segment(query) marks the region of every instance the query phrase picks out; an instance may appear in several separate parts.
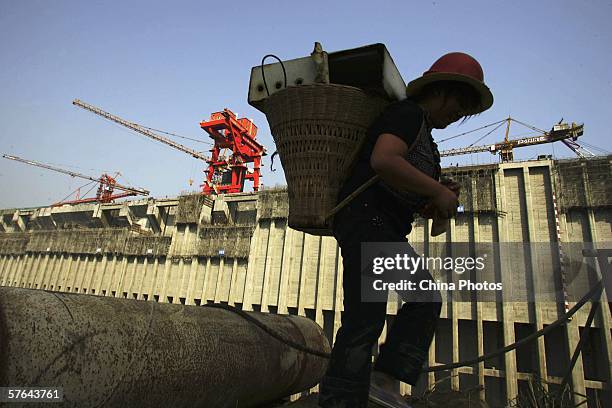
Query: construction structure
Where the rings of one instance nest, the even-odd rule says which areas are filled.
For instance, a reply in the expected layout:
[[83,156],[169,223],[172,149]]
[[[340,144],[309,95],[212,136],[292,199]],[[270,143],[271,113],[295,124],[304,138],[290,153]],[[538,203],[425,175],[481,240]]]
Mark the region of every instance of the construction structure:
[[[477,140],[477,142],[481,140],[496,130],[504,124],[506,124],[505,136],[503,141],[491,144],[474,146],[475,142],[468,146],[440,151],[440,157],[453,156],[486,152],[493,154],[499,154],[501,162],[510,162],[514,160],[513,148],[524,147],[555,142],[560,141],[573,151],[579,157],[584,158],[596,156],[593,153],[578,144],[577,139],[583,135],[584,124],[578,125],[574,123],[570,124],[561,121],[553,126],[549,132],[509,117],[505,119],[481,127],[475,130],[466,132],[449,138],[444,140],[448,140],[490,127],[497,125],[496,127]],[[510,126],[513,121],[536,132],[533,136],[514,139],[509,139]]]
[[[65,174],[70,176],[88,180],[98,184],[97,191],[95,197],[83,198],[80,195],[81,186],[76,192],[76,199],[69,201],[61,201],[53,204],[53,206],[60,206],[66,204],[101,203],[110,203],[117,199],[139,195],[148,195],[149,191],[144,189],[126,186],[117,183],[116,179],[119,173],[112,176],[105,173],[98,178],[63,169],[47,164],[25,159],[15,156],[3,154],[3,158],[20,162],[30,165]],[[114,194],[115,189],[123,191],[122,193]]]
[[[262,190],[258,192],[211,196],[198,194],[170,199],[144,199],[115,204],[92,203],[72,206],[0,210],[0,285],[189,305],[225,303],[247,310],[307,316],[320,325],[331,343],[340,324],[342,309],[342,260],[334,237],[313,236],[287,228],[288,207],[286,190]],[[611,155],[585,159],[541,160],[446,168],[443,172],[461,183],[463,212],[456,215],[446,233],[436,238],[429,237],[428,224],[420,218],[408,238],[419,250],[443,242],[534,242],[591,243],[597,248],[611,248]],[[466,360],[512,343],[552,323],[566,311],[563,303],[536,300],[532,302],[445,302],[429,360],[430,366]],[[473,366],[427,374],[421,387],[451,376],[436,386],[460,389],[482,386],[481,396],[495,407],[516,396],[532,375],[539,375],[554,386],[559,384],[584,327],[588,311],[580,311],[569,324],[561,326],[529,345]],[[602,306],[571,378],[574,391],[603,402],[610,398],[612,342],[610,338],[610,309]],[[496,272],[504,283],[511,279],[533,285],[539,282],[564,282],[564,254],[560,251],[544,262],[528,258],[520,274],[509,264],[500,263]],[[388,324],[392,323],[399,301],[392,298],[388,305]],[[386,327],[379,341],[385,341]]]
[[[243,191],[245,181],[250,179],[253,183],[253,191],[258,191],[261,177],[261,158],[266,154],[265,149],[256,139],[257,127],[252,120],[245,118],[238,118],[229,108],[219,112],[212,113],[209,120],[200,122],[200,126],[214,142],[210,158],[200,152],[178,143],[171,139],[155,133],[151,129],[126,120],[85,102],[75,99],[72,104],[128,128],[154,140],[208,163],[208,167],[205,171],[206,178],[201,186],[203,194],[208,195],[215,194],[238,193]],[[249,163],[253,163],[253,168],[248,167]]]

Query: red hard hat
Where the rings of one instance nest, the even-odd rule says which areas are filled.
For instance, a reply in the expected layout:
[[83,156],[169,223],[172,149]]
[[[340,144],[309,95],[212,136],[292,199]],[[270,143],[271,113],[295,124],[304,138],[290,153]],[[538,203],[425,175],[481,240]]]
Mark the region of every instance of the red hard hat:
[[466,83],[472,86],[480,96],[480,106],[473,112],[469,114],[479,113],[486,110],[492,106],[493,102],[493,96],[490,90],[484,83],[484,76],[482,68],[476,59],[466,53],[458,52],[453,52],[445,55],[436,60],[429,70],[424,72],[422,76],[410,82],[407,87],[406,92],[407,96],[412,96],[418,94],[425,85],[433,82],[442,81],[457,81]]

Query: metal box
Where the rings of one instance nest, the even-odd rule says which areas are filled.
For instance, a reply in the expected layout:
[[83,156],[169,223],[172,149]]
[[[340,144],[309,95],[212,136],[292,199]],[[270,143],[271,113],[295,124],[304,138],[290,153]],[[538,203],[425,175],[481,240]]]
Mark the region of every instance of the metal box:
[[[384,96],[391,100],[400,100],[406,97],[405,92],[406,84],[384,44],[380,43],[357,48],[328,53],[328,66],[330,83],[351,86]],[[262,66],[256,66],[251,69],[248,100],[249,104],[263,112],[263,101],[268,96],[285,88],[284,77],[281,64],[277,63],[263,65],[268,91],[266,90],[262,75]],[[316,63],[309,56],[282,62],[287,76],[287,86],[295,86],[313,84],[317,75]]]

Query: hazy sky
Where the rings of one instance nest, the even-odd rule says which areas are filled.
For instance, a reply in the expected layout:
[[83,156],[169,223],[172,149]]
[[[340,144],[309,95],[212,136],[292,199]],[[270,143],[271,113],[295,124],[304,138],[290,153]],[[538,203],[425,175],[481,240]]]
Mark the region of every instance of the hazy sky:
[[[260,62],[262,56],[271,52],[286,60],[309,55],[316,40],[329,52],[380,42],[387,46],[406,82],[422,74],[439,56],[452,51],[465,51],[479,59],[485,71],[485,80],[495,95],[493,108],[464,124],[433,133],[437,140],[512,116],[542,129],[548,129],[561,118],[585,124],[585,142],[611,152],[609,129],[612,110],[612,58],[610,53],[612,1],[359,1],[142,1],[0,1],[0,152],[54,164],[98,177],[103,171],[121,171],[120,182],[149,189],[154,197],[175,196],[186,190],[195,190],[203,178],[204,163],[73,106],[70,102],[77,97],[133,122],[208,141],[207,135],[199,128],[199,122],[225,107],[253,119],[260,129],[258,137],[270,154],[275,150],[265,116],[246,103],[250,68]],[[59,201],[86,181],[0,158],[0,208],[41,206]],[[514,150],[517,160],[553,153],[558,157],[574,157],[573,153],[561,143]],[[445,163],[488,163],[499,159],[486,153],[445,159]],[[282,171],[270,173],[268,156],[264,157],[263,184],[285,183]],[[485,133],[481,132],[440,144],[442,149],[468,145]],[[502,129],[483,140],[482,145],[503,139]],[[207,150],[209,145],[176,139],[197,150]],[[527,128],[515,127],[510,136],[532,134]]]

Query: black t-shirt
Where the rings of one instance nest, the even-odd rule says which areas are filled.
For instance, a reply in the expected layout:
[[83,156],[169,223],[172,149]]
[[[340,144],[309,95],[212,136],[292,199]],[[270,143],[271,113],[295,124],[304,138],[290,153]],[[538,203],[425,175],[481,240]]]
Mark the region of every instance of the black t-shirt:
[[[366,139],[358,155],[351,172],[341,188],[338,197],[338,203],[376,174],[370,165],[370,159],[375,144],[379,136],[384,133],[388,133],[398,136],[410,147],[416,140],[424,119],[424,112],[415,102],[407,99],[390,104],[374,122],[368,130]],[[409,226],[414,220],[413,215],[414,209],[407,206],[394,194],[379,181],[355,197],[352,201],[371,201],[376,202],[383,206],[387,213],[395,216],[398,222],[405,225],[409,231]]]

